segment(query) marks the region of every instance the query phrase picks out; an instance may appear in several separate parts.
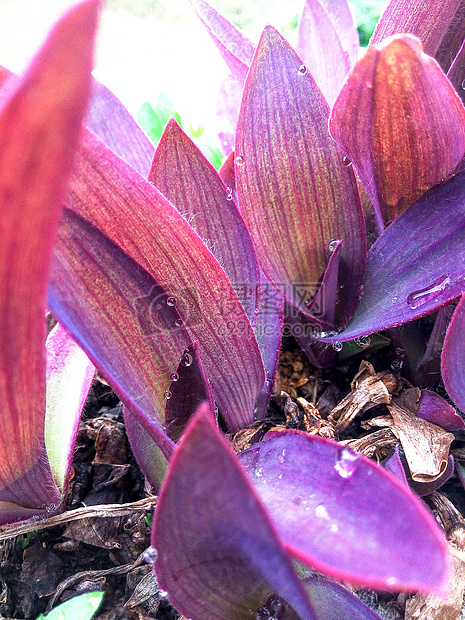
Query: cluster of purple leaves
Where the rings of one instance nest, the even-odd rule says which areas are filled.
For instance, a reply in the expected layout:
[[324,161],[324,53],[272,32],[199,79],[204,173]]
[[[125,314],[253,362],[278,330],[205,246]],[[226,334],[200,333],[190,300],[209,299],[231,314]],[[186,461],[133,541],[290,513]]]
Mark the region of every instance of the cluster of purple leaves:
[[[459,298],[465,288],[464,203],[465,111],[460,100],[465,29],[459,0],[392,1],[382,17],[366,54],[358,61],[358,39],[345,0],[307,0],[299,25],[298,55],[275,29],[266,27],[257,48],[203,0],[191,0],[231,71],[219,101],[235,135],[226,127],[221,137],[227,159],[218,174],[174,120],[169,122],[156,151],[120,102],[90,75],[99,1],[85,0],[64,16],[22,78],[0,69],[0,403],[2,418],[0,461],[0,520],[8,523],[61,510],[65,498],[77,421],[97,366],[124,403],[127,432],[140,466],[155,489],[161,488],[154,520],[155,573],[176,608],[190,618],[374,619],[378,616],[342,587],[315,574],[314,570],[355,585],[392,590],[447,591],[450,566],[446,541],[433,518],[405,484],[374,463],[333,442],[293,430],[268,434],[263,442],[235,456],[216,425],[216,409],[232,433],[265,416],[271,393],[284,320],[307,327],[303,346],[316,365],[329,364],[342,342],[414,320]],[[442,376],[453,402],[465,410],[465,380],[460,364],[463,302],[458,302],[442,350]],[[434,361],[447,318],[440,309],[431,348],[424,352],[423,367]],[[45,312],[48,306],[60,323],[46,339]],[[443,424],[457,424],[451,412]]]

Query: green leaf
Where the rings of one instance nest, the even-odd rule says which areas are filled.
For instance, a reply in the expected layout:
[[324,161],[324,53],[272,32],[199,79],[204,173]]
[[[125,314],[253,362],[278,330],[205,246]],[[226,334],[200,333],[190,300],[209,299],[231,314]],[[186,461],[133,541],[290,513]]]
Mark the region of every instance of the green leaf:
[[73,598],[61,604],[46,615],[41,614],[36,620],[90,620],[94,616],[100,605],[104,596],[104,592],[90,592]]
[[174,105],[164,92],[160,92],[153,108],[149,102],[145,102],[141,107],[138,114],[137,121],[154,144],[158,144],[166,124],[172,115],[182,127],[180,116],[175,110]]

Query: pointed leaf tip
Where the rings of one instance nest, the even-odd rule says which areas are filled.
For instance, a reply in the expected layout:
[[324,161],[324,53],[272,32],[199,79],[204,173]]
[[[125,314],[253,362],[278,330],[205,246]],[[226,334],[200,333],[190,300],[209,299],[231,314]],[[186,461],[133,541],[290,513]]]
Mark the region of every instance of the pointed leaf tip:
[[330,131],[347,156],[355,165],[374,206],[379,230],[389,223],[431,187],[445,180],[455,172],[465,153],[465,111],[459,97],[434,59],[423,52],[420,41],[411,35],[396,35],[379,44],[371,46],[351,72],[334,105],[330,121]]

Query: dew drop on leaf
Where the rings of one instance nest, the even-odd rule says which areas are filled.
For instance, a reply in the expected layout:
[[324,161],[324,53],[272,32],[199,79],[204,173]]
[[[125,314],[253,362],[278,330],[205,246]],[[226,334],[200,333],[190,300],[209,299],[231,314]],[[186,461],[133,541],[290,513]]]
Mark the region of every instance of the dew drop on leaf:
[[188,367],[191,366],[192,362],[193,362],[193,358],[191,354],[187,352],[187,353],[185,352],[183,356],[183,362],[184,366]]
[[336,250],[338,243],[338,239],[331,239],[328,244],[328,249],[330,252],[334,252]]
[[334,468],[337,472],[342,478],[348,478],[352,476],[357,467],[358,455],[345,447],[340,453],[337,458],[335,463]]
[[408,306],[413,310],[414,310],[437,298],[440,294],[444,292],[447,287],[450,283],[450,278],[447,274],[446,276],[442,276],[429,286],[413,292],[408,296],[407,301]]
[[152,564],[156,561],[158,554],[157,550],[154,547],[150,546],[143,553],[143,557],[144,561],[150,564]]
[[306,75],[308,71],[307,66],[303,64],[301,65],[300,65],[298,69],[298,73],[301,75]]
[[174,306],[176,303],[176,298],[171,296],[169,297],[168,297],[166,302],[168,306]]
[[240,155],[237,155],[235,159],[237,165],[239,166],[243,166],[245,163],[244,157]]
[[170,374],[170,380],[174,382],[178,381],[179,379],[179,374],[176,372],[174,372]]
[[183,323],[182,321],[183,320],[179,318],[177,319],[176,319],[174,324],[175,324],[176,327],[181,327]]
[[172,397],[172,395],[171,391],[167,390],[165,390],[164,395],[165,399],[168,400]]
[[343,343],[337,341],[333,343],[332,344],[332,348],[337,352],[338,352],[342,351],[343,347]]
[[261,477],[263,474],[264,473],[262,468],[259,468],[255,470],[255,476],[257,477]]
[[346,156],[344,156],[342,162],[344,166],[349,167],[352,165],[352,161]]
[[371,342],[371,340],[370,336],[366,335],[364,335],[355,339],[356,344],[361,347],[363,348],[369,346]]
[[232,189],[229,187],[227,187],[227,194],[226,198],[228,201],[232,201],[233,197],[232,193]]

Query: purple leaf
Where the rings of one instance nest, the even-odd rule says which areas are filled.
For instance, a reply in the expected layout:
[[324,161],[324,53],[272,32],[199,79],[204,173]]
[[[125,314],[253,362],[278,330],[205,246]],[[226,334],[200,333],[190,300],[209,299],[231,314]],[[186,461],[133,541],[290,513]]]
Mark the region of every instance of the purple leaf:
[[155,436],[166,457],[170,456],[173,445],[164,434],[166,397],[172,381],[170,375],[176,371],[185,349],[191,345],[191,340],[182,325],[178,327],[179,315],[170,297],[153,278],[93,226],[70,210],[65,209],[55,245],[50,281],[49,304],[52,311],[79,343],[110,383],[118,395],[134,414],[154,423],[158,429]]
[[352,66],[359,58],[359,38],[358,33],[350,7],[348,0],[319,0],[326,11],[334,26],[345,54],[347,55]]
[[[211,244],[211,252],[223,268],[238,296],[251,323],[255,323],[258,310],[259,269],[250,237],[233,198],[232,188],[226,187],[217,172],[173,118],[167,124],[157,148],[148,179],[179,211],[206,244]],[[226,307],[229,302],[226,290],[221,296]]]
[[254,51],[254,46],[238,29],[203,0],[191,0],[191,3],[208,32],[234,77],[242,84],[246,77]]
[[85,124],[122,159],[130,165],[143,176],[147,177],[154,154],[154,146],[134,119],[115,95],[101,83],[93,79],[93,94],[89,112]]
[[304,586],[311,600],[317,614],[319,620],[381,620],[380,616],[372,610],[357,597],[338,584],[320,577],[310,577],[303,580]]
[[80,416],[93,380],[95,368],[84,353],[62,326],[58,324],[49,334],[46,344],[47,357],[46,378],[46,399],[45,440],[48,458],[54,479],[60,491],[64,492],[67,487],[73,452]]
[[332,106],[343,83],[351,67],[349,56],[343,48],[336,29],[328,13],[318,0],[306,0],[300,19],[298,29],[298,37],[296,49],[330,106]]
[[238,455],[241,462],[247,470],[254,486],[267,508],[279,535],[288,550],[300,561],[335,578],[367,587],[393,590],[415,590],[446,593],[449,572],[449,561],[446,540],[432,516],[418,500],[395,478],[371,461],[334,442],[298,431],[286,431],[279,433],[268,433],[266,440]]
[[391,0],[378,23],[370,43],[375,44],[379,43],[391,35],[402,33],[411,33],[421,40],[426,53],[436,58],[443,69],[446,73],[459,50],[465,35],[465,22],[463,18],[463,0],[444,0],[440,2],[433,0]]
[[86,133],[72,180],[67,205],[94,225],[153,277],[155,281],[173,299],[181,320],[192,341],[199,341],[199,353],[215,398],[230,430],[238,430],[252,422],[254,401],[264,382],[263,365],[252,328],[237,297],[221,267],[187,222],[162,194],[110,151],[91,134]]
[[220,123],[221,129],[219,136],[222,150],[224,155],[227,156],[234,150],[234,140],[237,121],[242,97],[243,85],[233,76],[229,73],[223,81],[218,94],[217,107],[216,112]]
[[398,478],[407,488],[409,484],[406,475],[404,466],[401,459],[399,455],[399,444],[397,444],[395,449],[392,455],[385,459],[382,463],[385,469]]
[[[99,1],[91,0],[73,7],[54,27],[45,43],[23,76],[9,81],[0,93],[0,409],[2,413],[2,432],[0,436],[0,500],[38,509],[60,502],[60,494],[53,480],[44,447],[45,392],[46,361],[45,356],[45,321],[46,293],[50,258],[57,225],[62,209],[61,205],[90,91],[90,72],[92,68],[93,44],[99,7]],[[13,507],[11,512],[7,508],[1,517],[1,523],[20,516],[21,508]]]
[[409,35],[399,35],[370,48],[355,66],[339,95],[332,111],[330,126],[331,133],[346,155],[354,164],[374,206],[379,231],[402,212],[428,189],[449,177],[455,172],[465,153],[465,111],[457,94],[437,64],[423,52],[419,40]]
[[463,103],[464,102],[465,96],[465,91],[464,87],[465,79],[465,39],[462,44],[460,49],[457,54],[447,73],[448,78],[457,91]]
[[454,408],[438,394],[427,390],[421,390],[421,394],[419,402],[419,407],[417,412],[417,416],[439,426],[447,431],[465,430],[465,421],[456,412]]
[[337,323],[342,326],[351,315],[359,298],[365,258],[365,238],[363,217],[353,171],[344,165],[342,155],[328,133],[329,108],[320,91],[295,53],[277,31],[268,26],[263,33],[246,82],[236,136],[236,175],[241,211],[253,239],[259,261],[268,279],[281,290],[285,297],[305,313],[328,263],[331,253],[329,246],[335,239],[342,239],[341,253],[340,288]]
[[152,544],[158,553],[154,566],[159,586],[167,591],[171,603],[182,613],[193,620],[253,620],[257,611],[274,591],[288,601],[300,615],[301,619],[317,620],[289,559],[284,552],[264,508],[227,442],[214,425],[208,406],[203,404],[190,424],[173,457],[159,497],[154,517]]
[[449,395],[461,411],[465,411],[465,374],[463,364],[463,352],[462,339],[465,332],[465,297],[462,296],[450,323],[445,340],[442,357],[442,375],[445,387]]
[[[364,294],[351,321],[345,330],[336,336],[330,336],[325,340],[348,340],[412,320],[434,310],[460,295],[465,288],[465,248],[463,242],[465,231],[465,172],[461,172],[447,183],[433,188],[393,222],[378,239],[368,253],[364,284]],[[455,344],[450,339],[447,346],[456,348],[457,360],[460,360],[459,350],[460,344],[459,327]],[[450,368],[445,374],[451,374]]]

